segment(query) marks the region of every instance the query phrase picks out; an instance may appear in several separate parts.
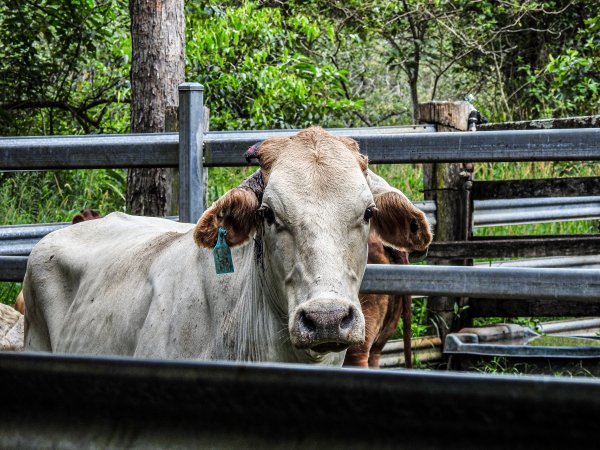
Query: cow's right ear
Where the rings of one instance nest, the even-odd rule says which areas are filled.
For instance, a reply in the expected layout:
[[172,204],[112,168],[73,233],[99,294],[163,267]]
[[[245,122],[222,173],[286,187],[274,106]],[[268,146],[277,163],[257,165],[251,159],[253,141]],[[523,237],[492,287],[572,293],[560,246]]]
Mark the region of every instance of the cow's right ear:
[[402,192],[388,184],[383,178],[368,170],[367,175],[367,181],[373,195],[376,207],[371,223],[374,228],[384,241],[399,249],[407,252],[422,251],[426,250],[432,239],[432,235],[429,224],[424,213],[412,204]]
[[220,198],[209,208],[202,215],[195,228],[193,237],[196,243],[199,247],[211,248],[216,245],[219,227],[223,227],[227,232],[225,238],[228,245],[232,247],[239,245],[246,241],[250,236],[255,226],[255,222],[256,212],[259,207],[258,199],[253,191],[242,188],[233,188],[226,193]]

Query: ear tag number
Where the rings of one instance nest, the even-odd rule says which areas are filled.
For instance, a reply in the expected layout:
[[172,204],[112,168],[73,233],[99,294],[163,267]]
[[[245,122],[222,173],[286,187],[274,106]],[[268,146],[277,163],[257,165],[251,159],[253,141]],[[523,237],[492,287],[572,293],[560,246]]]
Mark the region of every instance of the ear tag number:
[[232,257],[230,248],[227,243],[225,239],[227,232],[223,227],[218,227],[218,239],[213,251],[214,256],[215,268],[217,274],[221,274],[230,273],[234,272]]

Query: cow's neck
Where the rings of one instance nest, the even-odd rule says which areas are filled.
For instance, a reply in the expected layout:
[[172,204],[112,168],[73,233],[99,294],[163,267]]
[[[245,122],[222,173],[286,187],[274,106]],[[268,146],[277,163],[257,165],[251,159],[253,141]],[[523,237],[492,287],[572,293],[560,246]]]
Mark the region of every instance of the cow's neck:
[[255,244],[251,243],[238,247],[234,254],[234,263],[236,272],[244,278],[239,280],[240,294],[236,300],[231,311],[225,318],[223,326],[225,351],[227,359],[241,361],[271,361],[278,357],[277,346],[272,345],[276,337],[282,333],[281,323],[284,319],[278,311],[268,302],[268,298],[264,295],[257,265],[256,266]]

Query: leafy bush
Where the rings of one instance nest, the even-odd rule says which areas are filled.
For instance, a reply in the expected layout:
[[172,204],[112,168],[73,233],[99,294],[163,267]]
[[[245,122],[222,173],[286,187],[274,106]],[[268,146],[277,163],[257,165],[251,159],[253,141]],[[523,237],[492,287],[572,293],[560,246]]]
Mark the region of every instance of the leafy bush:
[[279,8],[260,8],[258,2],[246,1],[237,6],[220,7],[218,2],[210,2],[208,6],[188,5],[186,18],[189,35],[187,43],[188,78],[204,84],[207,104],[211,110],[210,128],[214,130],[291,128],[302,128],[312,124],[327,126],[341,126],[345,115],[360,107],[361,101],[346,99],[341,82],[347,81],[347,72],[313,57],[306,46],[317,46],[317,38],[332,34],[332,26],[324,20],[318,23],[300,15],[285,17]]
[[529,91],[536,101],[533,108],[541,117],[561,117],[600,114],[600,54],[598,50],[600,46],[600,15],[585,20],[585,26],[578,31],[574,45],[555,57],[549,54],[549,62],[541,70],[533,71],[528,65],[521,69],[528,74],[530,85]]

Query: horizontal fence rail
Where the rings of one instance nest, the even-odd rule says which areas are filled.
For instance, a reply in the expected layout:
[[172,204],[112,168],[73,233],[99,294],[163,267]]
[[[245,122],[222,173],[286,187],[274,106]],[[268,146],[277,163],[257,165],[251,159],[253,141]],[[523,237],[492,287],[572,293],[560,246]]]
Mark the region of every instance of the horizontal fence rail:
[[21,282],[23,281],[27,265],[27,256],[0,256],[0,281],[17,282]]
[[468,241],[435,241],[429,247],[427,259],[463,259],[467,258],[471,259],[484,258],[488,259],[507,258],[517,258],[561,256],[575,256],[600,255],[600,235],[596,234],[588,235],[530,235],[508,236],[476,236]]
[[487,268],[454,266],[390,265],[368,264],[361,286],[361,293],[417,294],[431,296],[442,296],[517,299],[577,300],[596,301],[600,298],[600,271],[591,269]]
[[536,223],[585,219],[594,219],[600,217],[600,196],[587,196],[585,197],[561,197],[539,198],[523,198],[474,201],[473,225],[477,227]]
[[521,267],[544,268],[575,268],[579,267],[584,268],[600,268],[600,255],[588,255],[586,256],[562,257],[534,258],[523,260],[499,261],[477,263],[476,266],[481,267]]
[[590,379],[571,379],[534,376],[504,376],[414,371],[379,371],[323,368],[284,364],[251,364],[180,361],[161,361],[34,354],[0,354],[0,383],[6,387],[0,412],[0,448],[29,448],[41,446],[52,448],[365,448],[406,448],[423,449],[446,448],[451,435],[452,448],[479,449],[484,441],[486,448],[593,448],[596,443],[597,419],[600,413],[600,382]]
[[[592,219],[600,218],[600,197],[556,197],[552,198],[474,201],[474,227],[497,226],[508,224],[537,223],[562,220]],[[0,255],[15,256],[21,256],[28,255],[33,247],[42,237],[51,232],[69,225],[68,223],[54,224],[28,225],[0,226]],[[433,228],[436,223],[436,206],[434,201],[421,201],[413,203],[426,214],[427,219]]]
[[[600,129],[493,131],[483,133],[461,132],[448,133],[434,132],[427,126],[350,129],[331,129],[333,133],[354,138],[359,142],[362,152],[367,155],[372,163],[394,163],[528,161],[585,160],[600,160]],[[32,170],[94,168],[160,167],[175,167],[179,164],[178,155],[179,135],[170,133],[154,134],[102,135],[34,137],[0,138],[0,170]],[[296,130],[272,131],[207,132],[204,136],[204,166],[237,166],[248,165],[242,154],[248,147],[265,138],[292,135]]]
[[0,138],[0,170],[34,170],[102,168],[161,167],[178,167],[178,148],[179,136],[175,133],[148,133],[141,134],[97,135],[30,137]]
[[[376,293],[427,295],[439,295],[513,299],[537,299],[597,301],[600,297],[600,271],[587,269],[513,268],[504,267],[492,268],[445,266],[417,266],[368,264],[365,272],[360,291],[365,294]],[[3,281],[22,281],[26,265],[27,257],[0,256],[0,266],[5,267],[1,273]]]

